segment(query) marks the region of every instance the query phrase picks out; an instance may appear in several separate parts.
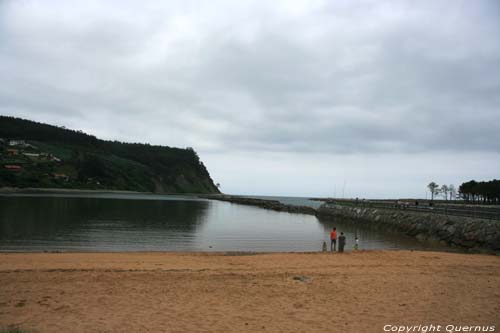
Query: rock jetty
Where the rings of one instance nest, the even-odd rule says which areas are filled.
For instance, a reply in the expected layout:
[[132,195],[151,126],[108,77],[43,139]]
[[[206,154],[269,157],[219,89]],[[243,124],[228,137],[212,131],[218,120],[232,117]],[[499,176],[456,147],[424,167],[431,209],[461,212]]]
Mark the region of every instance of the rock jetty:
[[356,224],[362,224],[366,227],[385,231],[389,230],[401,232],[424,241],[435,241],[452,247],[474,251],[483,251],[500,253],[500,221],[477,218],[466,217],[407,210],[403,209],[393,209],[375,208],[338,204],[329,202],[324,204],[317,209],[305,206],[287,205],[276,200],[272,200],[226,195],[199,195],[203,198],[224,201],[238,204],[247,205],[284,212],[314,215],[323,218],[340,218]]
[[252,206],[256,206],[261,208],[284,212],[293,213],[315,215],[317,214],[317,210],[311,207],[306,206],[302,206],[290,205],[284,204],[276,200],[272,200],[253,198],[237,196],[221,195],[203,195],[202,198],[210,199]]
[[416,212],[412,211],[349,206],[336,204],[324,204],[318,210],[318,216],[335,217],[350,220],[354,223],[363,224],[376,229],[398,231],[422,240],[437,241],[450,246],[464,249],[493,251],[500,254],[500,221],[430,213],[431,212]]

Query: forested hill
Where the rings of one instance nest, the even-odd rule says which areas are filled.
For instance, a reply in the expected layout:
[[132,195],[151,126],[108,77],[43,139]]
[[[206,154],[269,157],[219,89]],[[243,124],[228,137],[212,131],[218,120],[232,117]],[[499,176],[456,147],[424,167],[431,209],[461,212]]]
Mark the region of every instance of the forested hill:
[[192,147],[184,149],[135,143],[124,143],[116,141],[105,141],[82,132],[12,117],[0,116],[0,187],[46,187],[143,191],[162,193],[219,193],[218,189],[213,182],[207,170]]

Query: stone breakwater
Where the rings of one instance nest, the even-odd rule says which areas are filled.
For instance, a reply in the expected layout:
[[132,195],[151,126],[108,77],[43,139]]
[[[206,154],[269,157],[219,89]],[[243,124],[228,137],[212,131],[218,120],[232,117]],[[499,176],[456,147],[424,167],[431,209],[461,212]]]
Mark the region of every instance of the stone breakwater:
[[205,195],[200,197],[208,199],[223,201],[245,205],[256,206],[261,208],[284,212],[293,213],[315,215],[317,214],[317,210],[311,207],[290,205],[284,204],[276,200],[270,200],[253,198],[241,197],[237,196],[217,195]]
[[317,212],[317,216],[333,217],[337,217],[351,220],[354,223],[359,223],[378,229],[399,231],[422,240],[438,241],[447,245],[464,249],[479,250],[487,250],[500,253],[500,221],[492,221],[484,219],[450,216],[439,214],[398,210],[349,206],[330,204],[320,206]]
[[416,212],[402,209],[398,210],[391,209],[361,207],[333,204],[324,204],[318,210],[311,207],[290,205],[284,204],[276,200],[271,200],[225,195],[201,195],[202,198],[217,200],[269,209],[276,211],[314,215],[325,218],[340,218],[378,230],[391,230],[401,232],[421,240],[441,242],[443,244],[462,249],[469,249],[475,251],[481,251],[485,250],[500,253],[500,221],[464,217],[424,212]]

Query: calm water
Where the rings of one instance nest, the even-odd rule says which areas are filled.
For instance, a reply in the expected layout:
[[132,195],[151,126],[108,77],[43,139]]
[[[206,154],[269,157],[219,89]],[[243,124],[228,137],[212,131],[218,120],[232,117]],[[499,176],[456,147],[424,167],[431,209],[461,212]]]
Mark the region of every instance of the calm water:
[[[40,195],[0,195],[0,251],[212,251],[319,251],[323,241],[328,241],[330,228],[335,225],[339,231],[346,233],[348,250],[352,250],[355,233],[360,239],[360,248],[365,249],[428,249],[430,244],[421,243],[412,238],[396,234],[357,228],[351,223],[338,220],[319,220],[314,216],[271,211],[254,207],[188,197],[151,195],[119,194],[44,194]],[[303,204],[306,199],[283,198],[284,202],[295,202]]]

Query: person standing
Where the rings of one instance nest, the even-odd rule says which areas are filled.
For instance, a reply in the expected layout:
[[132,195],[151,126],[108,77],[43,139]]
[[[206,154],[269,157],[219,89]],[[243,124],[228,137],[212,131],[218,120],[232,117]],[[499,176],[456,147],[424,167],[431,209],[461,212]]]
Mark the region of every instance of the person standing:
[[339,252],[344,252],[344,248],[346,243],[346,239],[343,232],[342,231],[339,237]]
[[337,234],[336,230],[335,226],[330,233],[331,243],[331,252],[336,251]]

